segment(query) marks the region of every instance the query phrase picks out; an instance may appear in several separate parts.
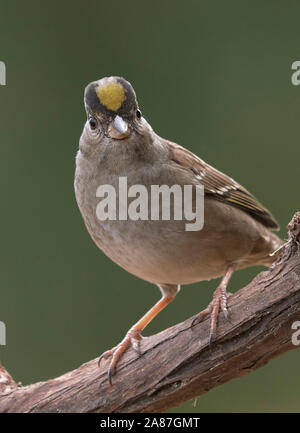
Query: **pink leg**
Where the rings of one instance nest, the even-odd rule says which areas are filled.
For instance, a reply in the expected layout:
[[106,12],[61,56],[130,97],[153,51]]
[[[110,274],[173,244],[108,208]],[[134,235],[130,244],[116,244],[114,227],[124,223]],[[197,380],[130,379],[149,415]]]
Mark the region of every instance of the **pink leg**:
[[115,368],[119,360],[123,354],[130,345],[140,354],[139,347],[139,342],[142,338],[141,333],[143,330],[157,314],[169,304],[174,298],[174,296],[162,296],[162,298],[140,319],[127,333],[125,337],[117,346],[112,349],[105,352],[101,355],[98,361],[99,366],[102,359],[106,359],[111,356],[110,365],[108,371],[108,378],[111,385],[112,383],[112,375],[114,374]]
[[199,323],[206,317],[210,315],[211,319],[211,323],[209,339],[209,345],[214,340],[216,333],[218,315],[221,308],[225,318],[228,318],[227,301],[227,294],[226,290],[231,277],[232,277],[235,268],[234,265],[230,265],[227,269],[225,274],[222,279],[219,285],[216,289],[213,295],[213,299],[206,309],[199,313],[197,317],[193,320],[192,325],[193,326],[198,323]]

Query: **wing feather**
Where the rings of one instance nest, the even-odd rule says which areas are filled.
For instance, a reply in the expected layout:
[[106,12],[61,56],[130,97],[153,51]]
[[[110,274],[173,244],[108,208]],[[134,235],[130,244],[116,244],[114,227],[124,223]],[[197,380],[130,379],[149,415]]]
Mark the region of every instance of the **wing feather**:
[[248,191],[234,180],[228,176],[206,163],[194,154],[186,149],[172,142],[167,142],[170,150],[170,159],[174,162],[178,164],[183,168],[192,171],[201,184],[203,184],[205,189],[205,194],[213,196],[216,199],[237,207],[248,213],[254,218],[261,222],[265,226],[274,230],[279,230],[279,225],[270,212]]

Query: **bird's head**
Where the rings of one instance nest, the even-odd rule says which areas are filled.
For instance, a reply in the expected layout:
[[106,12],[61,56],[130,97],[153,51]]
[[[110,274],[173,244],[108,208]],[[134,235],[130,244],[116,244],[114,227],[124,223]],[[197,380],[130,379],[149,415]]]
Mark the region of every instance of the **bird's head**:
[[121,77],[106,77],[90,83],[85,89],[84,100],[88,121],[88,126],[93,133],[103,135],[112,139],[121,140],[130,136],[133,131],[138,131],[141,121],[142,115],[140,110],[139,110],[135,92],[130,83]]

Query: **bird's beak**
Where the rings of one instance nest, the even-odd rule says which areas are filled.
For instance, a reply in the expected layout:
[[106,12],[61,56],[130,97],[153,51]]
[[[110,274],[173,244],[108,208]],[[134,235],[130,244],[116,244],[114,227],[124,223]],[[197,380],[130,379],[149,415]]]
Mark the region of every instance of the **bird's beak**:
[[128,123],[121,117],[117,115],[109,126],[108,129],[108,133],[109,137],[116,139],[122,139],[128,137],[130,131]]

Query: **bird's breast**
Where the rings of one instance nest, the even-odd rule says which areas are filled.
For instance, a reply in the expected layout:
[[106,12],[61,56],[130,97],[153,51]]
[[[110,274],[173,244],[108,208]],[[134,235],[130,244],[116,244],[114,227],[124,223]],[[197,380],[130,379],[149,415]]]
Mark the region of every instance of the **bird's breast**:
[[[116,263],[129,272],[143,279],[154,283],[185,284],[218,277],[223,274],[228,264],[248,258],[260,236],[257,222],[245,213],[230,206],[208,198],[204,199],[204,224],[200,231],[186,231],[186,219],[174,219],[174,211],[169,219],[151,219],[151,185],[161,184],[160,167],[150,166],[139,174],[139,169],[128,171],[119,170],[118,175],[99,170],[94,173],[77,170],[75,177],[75,191],[78,204],[88,231],[99,248]],[[167,177],[165,183],[170,183]]]

